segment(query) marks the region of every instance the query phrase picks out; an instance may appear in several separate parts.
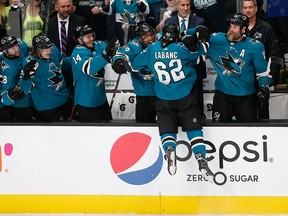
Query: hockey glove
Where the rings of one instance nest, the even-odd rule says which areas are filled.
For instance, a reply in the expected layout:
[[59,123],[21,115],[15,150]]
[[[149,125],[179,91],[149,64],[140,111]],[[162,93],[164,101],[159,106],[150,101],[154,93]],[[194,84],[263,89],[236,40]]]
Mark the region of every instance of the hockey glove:
[[199,42],[209,42],[210,40],[210,31],[207,27],[203,26],[198,26],[197,28],[196,26],[195,33],[195,34]]
[[262,103],[260,104],[264,103],[268,102],[268,101],[270,97],[270,90],[269,88],[265,86],[261,86],[261,88],[260,86],[257,92],[257,99],[258,103]]
[[16,102],[22,100],[25,96],[24,91],[22,91],[18,85],[15,85],[14,87],[8,90],[8,96],[12,101]]
[[32,60],[30,61],[24,66],[23,73],[23,79],[26,80],[27,80],[34,77],[35,75],[35,73],[39,65],[37,61],[36,60]]
[[102,54],[102,56],[107,60],[105,61],[109,62],[111,58],[115,55],[117,50],[119,46],[119,42],[117,38],[115,37],[113,38],[107,42],[107,46],[106,47]]
[[140,70],[139,72],[143,77],[144,80],[150,80],[148,81],[152,80],[153,75],[154,74],[144,69]]
[[117,74],[121,74],[129,72],[130,73],[134,72],[130,65],[129,66],[128,62],[122,59],[116,59],[113,65],[112,64],[112,68]]
[[181,40],[184,45],[190,50],[188,51],[195,52],[197,51],[199,47],[197,38],[194,34],[193,36],[189,35],[186,35],[182,37]]
[[145,76],[145,75],[149,75],[152,73],[144,69],[142,69],[138,72],[142,75]]

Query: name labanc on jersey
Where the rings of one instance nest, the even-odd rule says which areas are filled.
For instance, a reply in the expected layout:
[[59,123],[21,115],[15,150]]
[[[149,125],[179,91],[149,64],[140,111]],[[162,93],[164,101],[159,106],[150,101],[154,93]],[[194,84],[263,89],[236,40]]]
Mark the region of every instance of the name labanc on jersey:
[[177,52],[165,52],[161,51],[159,52],[155,52],[155,59],[174,59],[178,58]]

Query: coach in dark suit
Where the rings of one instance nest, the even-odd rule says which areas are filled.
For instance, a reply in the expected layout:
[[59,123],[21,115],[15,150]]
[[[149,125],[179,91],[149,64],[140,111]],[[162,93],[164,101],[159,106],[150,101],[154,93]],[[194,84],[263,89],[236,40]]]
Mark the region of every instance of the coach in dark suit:
[[[49,39],[53,42],[62,54],[64,56],[71,56],[73,50],[77,44],[73,37],[73,32],[76,27],[85,24],[85,18],[72,14],[73,8],[72,0],[56,0],[55,5],[55,10],[57,11],[56,15],[50,18],[48,28],[47,35]],[[62,71],[64,76],[65,81],[70,92],[72,95],[74,91],[73,84],[73,80],[72,69],[66,71]],[[64,42],[62,36],[61,38],[61,33],[63,36],[63,28],[65,28],[66,34],[64,37],[66,37]]]
[[[194,28],[200,25],[204,25],[204,19],[199,17],[192,14],[191,13],[190,4],[190,0],[176,0],[175,2],[177,6],[178,14],[171,17],[166,20],[164,26],[168,23],[172,23],[178,26],[179,26],[180,32],[184,32],[189,28]],[[204,113],[203,90],[203,79],[206,78],[206,67],[205,62],[201,62],[196,66],[197,80],[196,80],[192,90],[197,102],[198,103],[203,117]]]
[[[77,44],[76,45],[76,41],[73,38],[73,31],[76,27],[81,25],[85,25],[85,21],[84,18],[76,15],[72,15],[72,13],[69,17],[67,25],[68,25],[67,43],[66,52],[66,56],[70,56],[72,54],[73,50]],[[58,21],[58,17],[56,16],[55,16],[50,19],[48,29],[47,35],[52,42],[56,45],[60,52],[61,50],[60,44],[61,40],[61,36],[60,38],[61,33],[59,29],[60,25]],[[61,1],[63,0],[58,0]]]
[[[194,28],[198,26],[199,25],[203,25],[204,21],[204,19],[200,17],[194,15],[190,13],[190,7],[188,10],[188,6],[181,6],[181,2],[189,2],[189,6],[190,5],[190,1],[184,0],[175,0],[178,1],[178,14],[173,16],[165,21],[165,25],[168,23],[172,23],[178,26],[179,26],[181,32],[181,24],[183,27],[183,18],[185,21],[185,29],[184,31],[188,29],[189,28]],[[184,8],[185,9],[180,9],[180,8]]]

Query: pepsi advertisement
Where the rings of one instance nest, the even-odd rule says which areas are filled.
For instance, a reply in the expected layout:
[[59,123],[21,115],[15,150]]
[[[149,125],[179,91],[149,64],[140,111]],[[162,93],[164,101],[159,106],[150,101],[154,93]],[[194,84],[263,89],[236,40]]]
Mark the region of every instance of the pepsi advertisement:
[[35,126],[25,127],[18,126],[18,136],[14,136],[14,130],[7,126],[2,126],[0,142],[0,194],[41,194],[45,193],[62,194],[101,194],[158,195],[161,191],[162,195],[209,195],[227,196],[232,195],[273,196],[287,196],[288,188],[284,186],[288,179],[287,175],[279,176],[287,163],[286,146],[282,139],[286,134],[285,128],[274,127],[270,128],[258,127],[204,127],[205,144],[207,151],[207,160],[211,169],[215,174],[214,183],[207,182],[201,175],[198,169],[198,164],[193,154],[185,133],[179,131],[176,151],[177,161],[177,172],[175,176],[169,175],[160,140],[157,127],[123,127],[77,126],[69,127],[55,126],[39,127]]
[[166,162],[156,126],[146,127],[116,126],[0,126],[0,212],[40,212],[55,213],[59,212],[102,213],[176,214],[208,214],[217,213],[226,214],[269,213],[287,213],[288,189],[287,185],[288,177],[285,172],[288,163],[286,139],[287,127],[204,127],[205,146],[207,151],[206,158],[210,168],[216,174],[212,183],[202,177],[196,160],[185,133],[179,130],[176,152],[177,166],[177,173],[173,176],[169,175]]

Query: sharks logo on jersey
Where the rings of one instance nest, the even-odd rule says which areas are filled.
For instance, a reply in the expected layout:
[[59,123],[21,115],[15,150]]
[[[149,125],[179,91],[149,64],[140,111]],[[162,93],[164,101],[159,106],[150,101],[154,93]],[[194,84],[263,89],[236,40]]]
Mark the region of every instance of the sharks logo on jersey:
[[26,59],[27,62],[29,62],[34,59],[30,56],[29,55]]
[[126,52],[129,52],[130,51],[130,47],[128,46],[126,46],[125,49]]
[[3,61],[2,60],[1,67],[3,71],[6,69],[10,68],[10,66]]
[[138,40],[134,40],[133,39],[132,44],[138,47],[140,46],[140,42]]
[[59,70],[55,64],[54,63],[50,63],[49,66],[49,71],[54,74],[53,76],[48,79],[52,82],[49,86],[50,87],[57,86],[55,90],[55,92],[57,92],[63,84],[63,79],[59,77],[62,74],[59,71]]
[[239,76],[241,76],[241,72],[243,65],[244,67],[245,61],[242,60],[241,57],[237,58],[233,58],[233,56],[228,52],[226,52],[227,56],[220,56],[221,62],[223,63],[219,63],[217,62],[218,65],[224,68],[223,74],[227,74],[229,76],[233,73]]
[[260,40],[262,37],[262,33],[258,32],[255,32],[253,36],[254,39],[256,40]]

